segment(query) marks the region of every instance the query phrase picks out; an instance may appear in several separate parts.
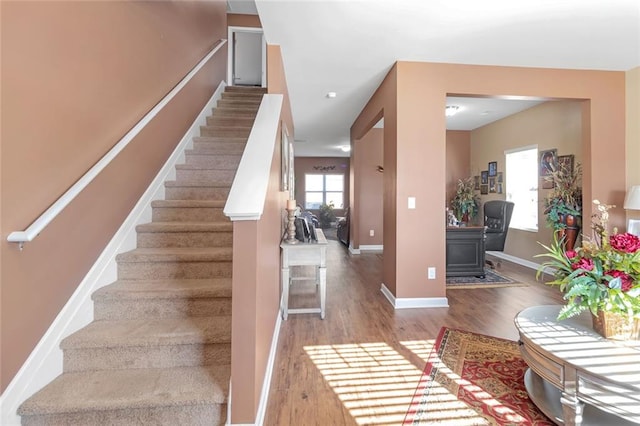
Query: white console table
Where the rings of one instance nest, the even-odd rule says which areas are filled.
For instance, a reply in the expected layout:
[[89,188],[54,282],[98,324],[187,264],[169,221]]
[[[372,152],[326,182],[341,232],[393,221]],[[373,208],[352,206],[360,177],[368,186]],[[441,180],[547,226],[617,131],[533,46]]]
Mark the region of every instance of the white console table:
[[520,335],[520,349],[523,357],[530,368],[525,376],[525,385],[531,399],[545,415],[558,424],[575,425],[628,425],[640,423],[640,342],[622,342],[605,339],[593,331],[589,312],[563,321],[556,320],[561,306],[532,306],[520,312],[514,320]]
[[[326,261],[327,241],[321,229],[316,229],[317,237],[317,242],[298,242],[293,244],[287,243],[285,239],[281,243],[281,267],[282,303],[281,310],[283,319],[287,320],[289,314],[314,313],[319,313],[322,320],[325,316],[326,292]],[[316,266],[316,283],[319,287],[320,293],[320,308],[289,308],[289,289],[293,281],[300,278],[291,276],[290,267],[299,265]]]

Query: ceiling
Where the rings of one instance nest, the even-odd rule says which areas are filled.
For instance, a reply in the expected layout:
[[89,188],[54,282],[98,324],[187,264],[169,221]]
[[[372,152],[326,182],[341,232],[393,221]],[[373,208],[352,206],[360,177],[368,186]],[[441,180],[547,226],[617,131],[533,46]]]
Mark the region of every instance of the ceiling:
[[[259,14],[267,43],[281,46],[294,120],[296,156],[345,156],[339,147],[349,145],[349,129],[357,116],[394,63],[398,60],[490,65],[627,71],[640,65],[640,0],[634,0],[355,0],[230,0],[229,12]],[[448,98],[447,103],[461,106],[458,114],[447,119],[447,129],[471,130],[537,104],[539,100],[509,100],[466,98]],[[334,98],[327,97],[327,92],[337,92]]]

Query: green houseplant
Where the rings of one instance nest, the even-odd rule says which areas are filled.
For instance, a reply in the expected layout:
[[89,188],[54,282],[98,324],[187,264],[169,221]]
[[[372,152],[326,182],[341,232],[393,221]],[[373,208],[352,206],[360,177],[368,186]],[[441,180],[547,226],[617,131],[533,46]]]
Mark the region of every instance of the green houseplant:
[[455,194],[451,202],[451,206],[457,219],[463,222],[467,222],[473,219],[478,214],[479,208],[479,198],[474,189],[474,182],[472,177],[464,179],[459,179],[457,185]]
[[331,203],[327,204],[321,204],[319,211],[319,220],[321,228],[327,228],[331,226],[331,223],[336,221],[336,216],[334,210],[334,205]]
[[552,188],[547,195],[544,200],[546,220],[548,226],[555,230],[556,237],[569,249],[573,249],[581,227],[582,211],[582,168],[580,163],[576,164],[575,168],[568,163],[558,163],[557,169],[544,178],[552,184]]

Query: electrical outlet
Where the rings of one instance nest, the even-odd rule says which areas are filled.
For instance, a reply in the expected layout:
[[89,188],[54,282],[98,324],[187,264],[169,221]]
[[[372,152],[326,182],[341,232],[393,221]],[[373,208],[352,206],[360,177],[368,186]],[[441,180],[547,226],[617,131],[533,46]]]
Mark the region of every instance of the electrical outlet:
[[436,268],[434,267],[429,267],[428,270],[428,279],[435,279],[436,277]]
[[374,237],[375,233],[373,229],[371,229],[369,233],[370,237]]

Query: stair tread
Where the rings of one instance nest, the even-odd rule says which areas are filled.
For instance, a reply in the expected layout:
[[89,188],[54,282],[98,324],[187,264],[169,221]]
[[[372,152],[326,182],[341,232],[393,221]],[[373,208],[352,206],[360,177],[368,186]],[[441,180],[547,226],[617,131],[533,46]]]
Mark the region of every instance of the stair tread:
[[188,232],[233,232],[233,223],[230,221],[200,222],[184,222],[180,221],[170,222],[152,222],[139,225],[135,228],[138,232],[159,233]]
[[150,203],[152,207],[179,208],[222,208],[226,205],[226,200],[155,200]]
[[232,283],[231,278],[204,278],[200,279],[175,279],[153,280],[118,280],[95,291],[92,295],[92,300],[124,299],[128,300],[133,299],[166,299],[180,297],[196,298],[197,297],[231,297],[231,293]]
[[231,343],[231,316],[213,316],[211,317],[190,317],[112,320],[102,320],[94,321],[76,332],[63,339],[60,345],[61,349],[94,348],[112,348],[136,346],[167,346],[180,344]]
[[237,143],[247,143],[247,137],[235,137],[213,136],[198,136],[193,138],[193,142],[210,142]]
[[189,164],[180,164],[175,166],[176,170],[217,170],[223,172],[229,172],[237,170],[237,165],[211,165]]
[[216,187],[229,188],[231,187],[230,183],[222,182],[215,182],[209,181],[211,182],[197,181],[172,181],[165,181],[165,187]]
[[226,261],[231,261],[233,250],[231,247],[210,247],[198,248],[191,247],[185,248],[179,247],[175,248],[172,247],[168,248],[138,248],[116,255],[116,262],[167,262],[178,261],[201,262]]
[[65,373],[59,376],[19,407],[18,415],[34,415],[105,410],[131,409],[164,406],[168,407],[188,405],[219,404],[226,402],[230,372],[230,365],[219,365],[215,366],[92,371]]

